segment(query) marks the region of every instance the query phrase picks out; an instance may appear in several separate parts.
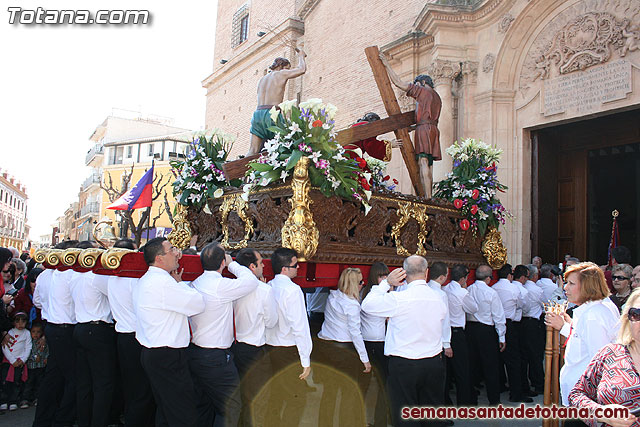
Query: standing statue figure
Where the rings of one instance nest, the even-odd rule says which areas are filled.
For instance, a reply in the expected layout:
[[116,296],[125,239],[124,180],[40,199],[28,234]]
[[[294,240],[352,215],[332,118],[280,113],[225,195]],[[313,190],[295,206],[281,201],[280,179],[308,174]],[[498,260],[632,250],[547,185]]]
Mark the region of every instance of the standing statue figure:
[[258,98],[257,107],[252,118],[250,131],[252,135],[250,148],[247,156],[259,153],[263,147],[264,141],[274,137],[274,133],[267,129],[274,124],[270,117],[269,110],[283,101],[285,87],[288,80],[300,76],[306,72],[306,64],[305,59],[306,55],[302,49],[296,48],[299,58],[298,66],[292,70],[290,61],[285,58],[279,57],[275,59],[273,63],[269,68],[271,71],[260,79],[257,90]]
[[401,80],[393,70],[384,54],[380,53],[380,58],[387,71],[391,82],[405,92],[409,96],[416,99],[417,105],[415,113],[417,126],[415,132],[415,151],[420,170],[420,175],[423,182],[426,196],[430,198],[432,193],[433,175],[432,166],[434,161],[438,161],[442,159],[440,146],[439,131],[437,127],[442,105],[441,98],[433,88],[434,84],[430,76],[422,74],[416,77],[413,83],[407,83]]

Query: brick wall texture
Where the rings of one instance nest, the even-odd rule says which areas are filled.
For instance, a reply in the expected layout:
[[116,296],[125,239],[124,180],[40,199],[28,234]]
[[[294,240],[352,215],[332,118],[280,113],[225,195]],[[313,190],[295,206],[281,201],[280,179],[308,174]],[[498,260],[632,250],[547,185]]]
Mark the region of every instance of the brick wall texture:
[[[234,156],[248,151],[250,120],[256,105],[256,85],[276,56],[288,57],[294,66],[298,62],[293,49],[285,41],[294,40],[303,45],[308,56],[306,74],[290,82],[284,99],[295,99],[299,92],[301,100],[318,97],[339,107],[336,123],[338,129],[346,127],[367,112],[374,111],[384,117],[386,114],[370,68],[364,53],[365,48],[372,45],[383,46],[409,33],[425,2],[413,0],[406,1],[370,2],[335,0],[319,0],[308,13],[301,8],[308,2],[291,0],[255,0],[250,3],[248,39],[235,49],[231,47],[233,14],[245,3],[235,0],[219,0],[213,72],[203,83],[207,90],[206,128],[219,128],[235,136]],[[410,192],[410,186],[399,151],[395,150],[388,172],[402,182],[401,191]],[[304,23],[303,33],[283,30],[292,19]],[[256,35],[260,31],[268,33],[261,38]],[[412,79],[412,75],[400,75],[406,79]],[[226,64],[220,64],[221,59],[228,60]]]

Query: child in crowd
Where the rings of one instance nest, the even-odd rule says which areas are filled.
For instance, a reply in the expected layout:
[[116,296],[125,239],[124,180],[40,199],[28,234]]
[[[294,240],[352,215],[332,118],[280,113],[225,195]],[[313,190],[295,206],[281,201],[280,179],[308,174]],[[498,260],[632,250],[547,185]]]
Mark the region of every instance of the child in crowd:
[[20,312],[14,316],[14,327],[9,331],[9,335],[14,338],[14,342],[8,346],[1,348],[4,356],[1,368],[1,377],[3,385],[2,392],[0,396],[0,412],[4,412],[8,409],[12,411],[18,409],[18,401],[20,392],[23,385],[27,378],[27,368],[26,363],[32,350],[32,341],[30,332],[26,329],[27,319],[27,314]]
[[27,360],[28,376],[20,405],[22,409],[28,408],[30,404],[37,405],[36,399],[41,382],[43,378],[45,369],[47,362],[49,351],[46,341],[43,335],[44,329],[43,324],[34,321],[30,331],[32,342],[31,354]]

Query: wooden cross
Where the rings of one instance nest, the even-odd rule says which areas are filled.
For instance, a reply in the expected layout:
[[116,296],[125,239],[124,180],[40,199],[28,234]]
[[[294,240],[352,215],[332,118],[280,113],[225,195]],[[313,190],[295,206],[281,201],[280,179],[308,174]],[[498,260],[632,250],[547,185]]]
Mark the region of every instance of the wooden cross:
[[[393,131],[397,139],[403,140],[401,151],[413,186],[418,196],[425,196],[425,190],[419,174],[419,168],[415,155],[414,147],[410,137],[408,128],[416,123],[414,111],[402,113],[393,90],[386,70],[379,57],[379,51],[377,46],[372,46],[365,49],[365,53],[373,72],[374,77],[382,98],[384,106],[390,117],[365,124],[340,130],[336,137],[337,142],[343,146],[372,137]],[[248,163],[257,160],[259,154],[224,163],[223,169],[229,180],[243,177],[248,167]]]

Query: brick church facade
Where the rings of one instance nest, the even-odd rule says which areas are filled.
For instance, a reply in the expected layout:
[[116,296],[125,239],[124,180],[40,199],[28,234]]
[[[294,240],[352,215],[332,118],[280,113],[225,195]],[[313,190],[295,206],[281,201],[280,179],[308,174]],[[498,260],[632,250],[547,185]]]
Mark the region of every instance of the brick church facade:
[[[640,171],[640,88],[640,3],[633,0],[463,0],[366,2],[330,0],[219,0],[213,71],[202,83],[207,90],[206,127],[221,129],[236,136],[235,155],[248,151],[250,118],[256,106],[256,85],[276,56],[285,56],[296,64],[294,45],[302,45],[307,54],[307,73],[289,83],[284,99],[321,98],[338,106],[337,129],[346,127],[369,110],[387,116],[363,50],[374,44],[391,59],[391,65],[406,82],[422,72],[432,76],[443,105],[439,126],[443,151],[456,140],[473,136],[504,150],[498,176],[510,189],[501,199],[516,219],[501,230],[511,263],[529,262],[532,255],[541,254],[546,261],[557,262],[566,252],[585,260],[599,258],[607,227],[610,233],[610,207],[626,211],[624,244],[632,248],[635,257],[640,250],[639,204],[640,176],[628,177],[636,182],[628,197],[612,195],[598,187],[601,170],[596,165],[611,165],[611,177],[620,161]],[[395,152],[388,172],[401,181],[401,190],[409,192],[411,186],[399,152]],[[441,179],[452,167],[448,155],[434,166],[434,181]],[[396,91],[403,111],[413,109],[413,101]]]

